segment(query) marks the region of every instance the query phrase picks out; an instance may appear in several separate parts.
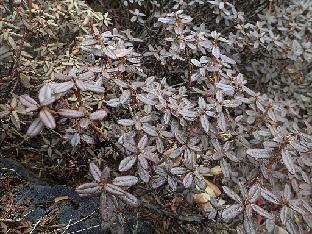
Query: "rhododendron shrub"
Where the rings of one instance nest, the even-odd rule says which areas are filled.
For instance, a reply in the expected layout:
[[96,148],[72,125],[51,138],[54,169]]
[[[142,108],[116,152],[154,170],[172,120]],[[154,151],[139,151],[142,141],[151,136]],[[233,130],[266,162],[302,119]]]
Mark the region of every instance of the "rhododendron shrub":
[[[139,185],[161,192],[169,190],[174,195],[181,194],[193,209],[207,219],[225,223],[235,220],[237,233],[271,232],[283,229],[290,233],[307,233],[312,226],[311,187],[311,167],[312,137],[311,116],[302,113],[304,106],[256,91],[252,77],[279,79],[280,71],[269,72],[271,65],[283,70],[281,59],[287,67],[300,63],[305,70],[311,60],[310,24],[312,4],[307,1],[291,1],[283,5],[270,1],[261,1],[257,21],[253,22],[256,16],[245,15],[229,2],[217,1],[166,1],[161,4],[156,1],[129,1],[123,3],[130,12],[129,27],[133,30],[112,30],[101,32],[93,30],[80,41],[80,48],[84,56],[83,65],[59,72],[53,72],[53,80],[42,84],[37,97],[25,94],[18,98],[28,114],[33,114],[34,118],[27,131],[27,136],[34,137],[47,129],[55,129],[76,151],[81,148],[89,147],[99,141],[108,141],[113,143],[120,157],[112,159],[103,158],[103,163],[90,162],[90,171],[94,180],[78,186],[77,191],[81,196],[100,196],[100,208],[104,229],[116,222],[122,223],[122,216],[118,211],[125,206],[138,207],[144,200],[134,188]],[[200,17],[205,11],[211,18]],[[220,181],[216,184],[212,182],[213,178]],[[289,32],[290,25],[294,29]]]

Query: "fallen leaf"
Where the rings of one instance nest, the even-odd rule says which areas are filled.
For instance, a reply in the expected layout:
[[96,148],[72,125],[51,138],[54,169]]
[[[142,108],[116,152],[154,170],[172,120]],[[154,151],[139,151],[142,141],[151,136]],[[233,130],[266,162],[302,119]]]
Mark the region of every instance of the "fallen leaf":
[[59,196],[55,198],[54,201],[56,203],[63,200],[67,200],[70,198],[67,196]]
[[206,193],[202,193],[200,194],[193,194],[193,198],[195,202],[202,204],[202,203],[206,203],[210,201],[210,195],[209,195]]
[[204,209],[208,209],[212,208],[212,206],[210,202],[206,202],[206,203],[201,204],[201,207]]
[[222,171],[220,166],[218,165],[216,166],[211,169],[211,173],[214,175],[218,175],[222,174]]
[[178,205],[182,203],[183,202],[183,198],[181,197],[175,197],[174,199],[173,197],[172,203],[170,209],[171,207],[172,212],[176,213]]
[[221,194],[221,190],[214,184],[208,180],[205,179],[205,181],[208,187],[210,187],[213,191],[216,196],[220,196]]
[[175,146],[165,151],[164,152],[163,154],[167,157],[169,157],[169,155],[178,147]]

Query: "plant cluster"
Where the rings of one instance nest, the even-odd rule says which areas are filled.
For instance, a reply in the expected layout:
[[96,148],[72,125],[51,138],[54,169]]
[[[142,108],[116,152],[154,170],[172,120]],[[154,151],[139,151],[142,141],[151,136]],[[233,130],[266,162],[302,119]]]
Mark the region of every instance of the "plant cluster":
[[91,19],[86,33],[80,43],[80,63],[67,69],[52,69],[51,76],[41,85],[37,96],[23,94],[6,106],[20,107],[23,113],[35,116],[27,131],[28,137],[35,137],[45,129],[56,132],[65,144],[70,143],[75,154],[80,149],[87,149],[90,158],[95,156],[93,145],[97,142],[110,142],[119,157],[111,158],[103,156],[90,164],[90,171],[94,181],[77,186],[77,192],[82,196],[99,195],[103,228],[107,228],[116,222],[123,223],[121,212],[125,205],[137,207],[144,202],[144,196],[135,189],[140,184],[162,196],[167,190],[171,196],[182,195],[185,203],[189,204],[195,213],[201,214],[205,219],[226,223],[235,220],[236,233],[254,233],[280,231],[291,233],[306,233],[312,228],[311,179],[312,128],[308,97],[301,103],[273,96],[273,92],[265,94],[256,91],[259,84],[264,85],[267,80],[281,83],[290,74],[282,74],[285,67],[299,66],[304,80],[309,83],[311,56],[311,2],[295,0],[281,3],[277,1],[255,1],[257,8],[245,13],[229,1],[182,0],[160,1],[128,0],[120,3],[126,5],[127,17],[126,28],[103,31],[95,30]]

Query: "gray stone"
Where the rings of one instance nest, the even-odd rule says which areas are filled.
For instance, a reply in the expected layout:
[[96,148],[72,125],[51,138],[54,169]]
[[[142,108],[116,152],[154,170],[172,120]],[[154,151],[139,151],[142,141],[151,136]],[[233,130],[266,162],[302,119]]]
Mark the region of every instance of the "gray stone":
[[[0,162],[0,174],[1,172],[1,167],[14,169],[14,171],[28,181],[27,183],[17,188],[13,191],[16,204],[29,207],[23,215],[34,223],[44,216],[49,214],[52,210],[58,210],[53,224],[62,224],[67,225],[65,233],[80,231],[81,234],[102,234],[107,232],[101,230],[100,225],[101,222],[99,218],[98,210],[99,198],[83,198],[79,197],[74,188],[63,186],[48,186],[47,184],[34,174],[14,160],[2,160]],[[127,214],[127,221],[125,225],[125,234],[130,234],[134,233],[139,234],[150,234],[154,233],[150,225],[138,219],[130,214]],[[63,195],[69,198],[55,202],[55,198],[62,197]],[[58,233],[62,233],[65,229],[61,229]]]

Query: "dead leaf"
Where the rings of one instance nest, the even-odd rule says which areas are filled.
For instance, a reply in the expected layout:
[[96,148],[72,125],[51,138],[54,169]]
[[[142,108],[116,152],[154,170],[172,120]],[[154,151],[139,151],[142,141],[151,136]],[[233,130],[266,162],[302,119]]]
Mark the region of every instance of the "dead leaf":
[[216,166],[211,169],[211,173],[214,175],[218,175],[222,174],[222,171],[220,166],[218,165]]
[[210,201],[210,195],[209,195],[206,193],[202,193],[200,194],[193,194],[193,198],[195,202],[202,204],[202,203],[206,203]]
[[212,208],[212,206],[210,202],[206,202],[206,203],[201,204],[201,207],[204,209],[208,209]]
[[171,207],[170,207],[172,211],[172,212],[176,213],[177,209],[178,206],[183,202],[183,198],[181,197],[175,197],[172,201]]
[[214,184],[208,180],[205,179],[205,181],[208,187],[211,188],[216,196],[220,196],[221,194],[221,190]]
[[63,200],[67,200],[70,198],[67,196],[59,196],[55,198],[54,201],[56,203]]

